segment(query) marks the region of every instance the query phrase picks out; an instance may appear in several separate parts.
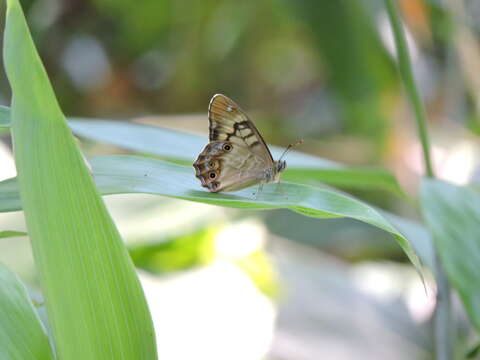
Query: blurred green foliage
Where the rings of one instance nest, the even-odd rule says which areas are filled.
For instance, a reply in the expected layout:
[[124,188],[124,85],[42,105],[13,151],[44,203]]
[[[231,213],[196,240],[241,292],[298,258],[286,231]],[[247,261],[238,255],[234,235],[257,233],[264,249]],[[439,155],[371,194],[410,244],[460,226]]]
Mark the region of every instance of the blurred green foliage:
[[195,266],[206,265],[212,262],[215,257],[213,237],[217,229],[209,227],[192,232],[182,236],[178,236],[174,238],[162,239],[161,241],[151,242],[145,245],[139,245],[130,247],[129,252],[136,266],[143,269],[156,274],[187,269]]
[[[144,244],[130,246],[129,252],[136,266],[154,274],[163,274],[190,269],[202,266],[209,265],[218,258],[218,254],[216,253],[215,238],[221,228],[217,226],[211,226],[189,232],[182,236],[177,236],[159,240],[150,240]],[[271,297],[276,297],[279,293],[279,283],[274,269],[267,254],[262,250],[258,250],[245,255],[225,260],[232,261],[248,275],[261,292]]]
[[[146,0],[141,5],[123,0],[63,1],[30,0],[22,2],[36,42],[65,114],[120,119],[152,114],[205,113],[211,94],[222,92],[234,98],[255,121],[268,142],[284,145],[302,138],[306,139],[300,150],[354,165],[385,165],[411,177],[404,164],[397,164],[396,151],[408,151],[403,140],[410,136],[411,125],[401,101],[401,88],[386,38],[388,32],[383,23],[385,12],[382,1],[319,0],[250,1],[212,0],[197,2],[166,0],[162,1]],[[408,29],[413,37],[419,55],[413,66],[420,69],[424,59],[434,71],[427,71],[419,80],[423,89],[422,78],[434,83],[422,91],[430,113],[443,115],[452,99],[445,100],[448,79],[460,79],[459,69],[447,59],[460,20],[449,11],[448,3],[436,0],[399,0]],[[474,91],[468,90],[461,94],[454,108],[463,110],[452,120],[465,124],[473,132],[479,133],[478,117],[474,104]],[[355,194],[387,208],[406,208],[405,204],[377,189],[369,189]],[[206,119],[198,120],[177,118],[168,123],[184,130],[206,131]],[[478,33],[477,8],[473,3],[465,2],[468,27],[474,35]],[[9,88],[3,81],[0,85],[0,101],[8,104]],[[0,117],[0,126],[6,120]]]
[[[385,14],[381,1],[320,0],[241,2],[230,0],[211,0],[199,2],[145,0],[141,5],[127,1],[99,0],[88,2],[74,0],[66,2],[39,0],[22,2],[32,25],[33,34],[66,114],[93,117],[125,118],[152,113],[165,114],[190,112],[205,113],[208,101],[214,93],[222,92],[233,98],[246,109],[259,109],[248,113],[256,120],[268,141],[286,144],[305,137],[305,149],[325,157],[358,164],[374,164],[391,159],[394,111],[399,105],[400,86],[392,58],[385,43],[388,31],[382,22]],[[454,20],[442,1],[400,1],[407,22],[428,57],[448,71],[447,50],[453,40]],[[464,121],[475,132],[479,127],[475,108],[470,107]],[[0,99],[7,99],[9,91],[3,83],[0,88]],[[443,72],[439,72],[439,80],[434,73],[425,74],[433,81],[442,81]],[[432,101],[443,93],[440,87],[430,95]],[[192,124],[183,122],[186,128]]]
[[387,110],[389,91],[396,85],[392,60],[382,45],[376,29],[374,16],[366,12],[361,2],[345,0],[316,2],[306,1],[291,2],[298,8],[300,17],[310,29],[312,33],[313,43],[318,49],[323,58],[323,62],[332,85],[336,91],[345,124],[345,131],[365,136],[378,145],[375,150],[382,150],[388,125]]
[[385,150],[390,120],[387,114],[398,85],[391,59],[381,42],[376,27],[378,8],[373,11],[365,2],[339,1],[279,1],[245,2],[212,0],[199,2],[144,0],[141,5],[125,1],[108,0],[56,2],[37,0],[25,4],[41,54],[58,92],[65,113],[69,115],[126,117],[148,113],[205,112],[209,98],[216,92],[226,93],[245,107],[262,109],[257,118],[267,138],[284,143],[303,137],[316,139],[337,134],[359,136],[370,148],[358,162],[371,163],[379,160]]
[[[255,121],[267,141],[284,146],[301,138],[306,139],[300,150],[351,165],[378,165],[395,169],[402,185],[407,185],[407,192],[413,193],[418,175],[410,113],[402,99],[402,91],[392,54],[382,1],[320,0],[247,1],[213,0],[198,2],[168,0],[135,2],[107,0],[80,1],[22,0],[37,45],[65,115],[74,116],[126,119],[149,114],[163,114],[162,119],[150,119],[151,123],[207,133],[206,116],[174,117],[168,120],[168,115],[184,113],[205,114],[210,97],[215,93],[224,93],[236,100]],[[463,26],[478,40],[480,7],[473,1],[464,1],[466,14],[452,14],[449,8],[452,2],[436,0],[398,0],[412,46],[413,65],[430,121],[452,145],[464,140],[458,128],[479,135],[478,89],[466,85],[469,74],[459,60],[457,31]],[[405,260],[400,247],[392,241],[387,241],[384,233],[354,221],[340,220],[318,221],[280,210],[269,212],[264,218],[270,232],[278,236],[298,241],[352,262],[373,259]],[[138,267],[159,274],[210,264],[215,259],[214,238],[216,229],[207,224],[205,228],[131,247],[130,254]],[[387,188],[403,194],[390,174],[379,170],[377,179],[385,179],[385,187],[378,182],[364,190],[353,192],[358,197],[411,217],[417,216],[411,206],[381,189]],[[255,282],[263,292],[274,297],[279,294],[277,278],[266,254],[259,251],[235,261]],[[146,147],[156,146],[156,141],[176,152],[184,152],[187,158],[197,155],[173,136],[172,146],[159,138],[143,142]],[[335,185],[347,187],[362,178],[361,167],[355,174],[335,174]],[[0,86],[0,100],[7,105],[10,93],[5,81]],[[92,154],[119,151],[90,144],[89,150]],[[4,109],[0,107],[0,135],[7,132],[1,127],[9,124]],[[312,174],[287,173],[284,179],[313,178]],[[104,137],[114,134],[104,129],[95,131]],[[372,182],[372,172],[366,172],[365,183]],[[329,181],[323,173],[321,182]]]
[[[268,142],[284,145],[301,138],[306,139],[300,150],[354,165],[383,165],[396,168],[402,175],[406,172],[396,162],[395,151],[406,151],[402,138],[409,137],[410,122],[404,115],[401,100],[401,87],[386,40],[387,30],[382,24],[385,12],[381,1],[320,0],[249,1],[213,0],[197,2],[167,0],[163,1],[145,0],[140,5],[126,1],[96,0],[88,2],[77,0],[68,1],[22,0],[36,42],[65,114],[120,119],[149,114],[205,113],[211,94],[222,92],[234,98],[256,122]],[[432,111],[441,113],[447,105],[442,101],[445,74],[452,70],[447,55],[458,24],[445,3],[440,1],[398,0],[408,27],[422,56],[440,67],[438,72],[427,72],[424,76],[435,82],[435,88],[423,94]],[[354,194],[387,208],[410,208],[396,198],[381,191],[380,187]],[[457,122],[464,122],[472,132],[479,132],[478,119],[470,91],[456,108],[466,103],[466,116],[455,118]],[[206,132],[206,119],[177,118],[166,125]],[[467,4],[468,24],[474,32],[477,28],[474,4]],[[3,81],[0,85],[0,99],[7,103],[9,90]],[[459,78],[458,71],[454,67],[452,76]],[[347,189],[349,178],[344,176]],[[0,125],[7,120],[0,117]]]

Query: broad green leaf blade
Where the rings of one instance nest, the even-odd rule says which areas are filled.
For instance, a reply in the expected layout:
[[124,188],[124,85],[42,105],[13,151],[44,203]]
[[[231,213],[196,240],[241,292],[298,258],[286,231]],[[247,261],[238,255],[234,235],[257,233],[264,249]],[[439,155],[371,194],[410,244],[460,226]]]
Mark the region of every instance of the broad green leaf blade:
[[[165,158],[189,162],[193,162],[194,158],[206,143],[206,139],[200,136],[164,128],[125,122],[72,118],[69,122],[71,128],[77,135],[99,141],[108,143],[137,152],[161,156]],[[345,187],[353,189],[378,190],[386,190],[401,196],[406,196],[393,174],[383,169],[354,168],[296,151],[291,151],[288,156],[288,167],[283,175],[283,179],[297,182],[311,184],[317,180],[331,185]],[[5,123],[9,122],[9,108],[0,106],[0,127],[3,119]],[[283,152],[282,148],[269,145],[275,158],[279,158]]]
[[480,332],[480,278],[479,274],[480,254],[480,235],[479,231],[480,217],[480,194],[472,188],[455,186],[436,180],[425,179],[422,184],[421,199],[423,213],[433,237],[434,243],[438,251],[448,277],[452,285],[457,289],[474,326]]
[[24,232],[14,231],[10,231],[6,230],[8,231],[0,231],[0,239],[3,238],[16,237],[27,236],[28,234]]
[[191,167],[174,164],[158,160],[132,156],[108,156],[94,158],[92,162],[96,183],[103,194],[142,192],[231,207],[263,209],[288,208],[308,216],[323,218],[334,217],[350,217],[378,227],[394,235],[414,263],[419,266],[416,257],[409,244],[401,233],[397,230],[375,209],[353,198],[331,191],[314,187],[291,183],[271,184],[265,185],[261,194],[255,200],[253,194],[255,187],[241,190],[234,193],[225,193],[213,194],[203,190],[194,175]]
[[9,108],[5,106],[0,106],[0,128],[5,127],[10,127],[10,108]]
[[[265,209],[270,208],[288,208],[314,217],[343,217],[350,216],[359,220],[368,222],[376,226],[385,222],[394,226],[380,227],[388,231],[392,228],[399,229],[394,231],[395,235],[401,234],[401,243],[405,242],[405,237],[410,240],[423,262],[430,267],[433,263],[431,243],[427,233],[420,225],[408,220],[391,214],[382,216],[386,212],[380,212],[350,197],[316,187],[286,183],[265,185],[262,193],[255,200],[252,192],[257,191],[255,187],[228,194],[212,194],[203,189],[195,177],[192,167],[169,163],[164,161],[135,156],[104,156],[90,159],[94,173],[94,178],[101,193],[105,195],[123,193],[149,193],[225,206]],[[6,211],[21,210],[21,205],[15,178],[0,182],[0,212]],[[385,218],[378,223],[368,216],[364,219],[360,213],[355,214],[339,206],[343,200],[350,202],[356,206],[361,203],[367,214],[371,212]],[[310,198],[313,202],[305,208],[297,206]],[[404,244],[407,253],[412,251],[408,245]],[[332,197],[341,201],[331,203]]]
[[[95,181],[102,194],[135,193],[147,193],[224,206],[243,208],[260,209],[288,208],[306,215],[316,217],[349,217],[369,223],[393,234],[399,242],[415,265],[420,266],[413,250],[403,234],[411,235],[410,239],[415,245],[427,265],[431,265],[431,251],[429,239],[425,236],[419,236],[418,226],[413,225],[408,221],[391,215],[388,220],[377,210],[353,198],[327,190],[321,188],[283,182],[279,184],[266,184],[257,199],[251,194],[257,190],[254,186],[234,193],[212,194],[203,189],[194,175],[193,167],[175,164],[159,160],[135,156],[105,156],[90,159],[93,168]],[[21,208],[19,198],[15,196],[16,183],[15,179],[9,179],[0,183],[0,211],[12,210]],[[396,224],[401,231],[397,230]]]
[[92,159],[91,163],[94,171],[95,180],[101,192],[105,194],[138,192],[155,194],[218,205],[241,208],[264,209],[287,208],[305,215],[319,218],[348,217],[362,221],[378,227],[394,235],[397,240],[415,266],[420,270],[420,263],[408,240],[375,209],[353,198],[332,191],[310,186],[290,183],[272,184],[266,184],[255,200],[253,194],[257,189],[253,187],[241,190],[234,193],[210,193],[201,188],[199,182],[195,177],[192,167],[175,164],[153,159],[131,156],[106,156]]
[[152,323],[145,299],[133,266],[117,230],[98,193],[58,104],[47,76],[32,40],[21,8],[17,0],[8,0],[7,5],[7,14],[4,47],[4,57],[7,75],[12,89],[11,128],[21,198],[36,265],[38,270],[56,345],[57,354],[59,359],[156,359],[156,351]]
[[[108,121],[102,120],[72,119],[68,122],[76,135],[94,140],[111,144],[137,152],[160,156],[167,159],[180,160],[192,163],[208,141],[206,137],[168,129],[128,122]],[[354,189],[370,189],[391,191],[397,195],[405,196],[394,176],[387,170],[351,168],[339,163],[310,155],[297,151],[290,151],[286,159],[288,164],[287,169],[282,176],[287,180],[304,183],[314,180],[338,186],[343,186]],[[269,145],[274,158],[278,159],[285,149]],[[207,119],[204,124],[207,126]]]
[[26,289],[16,275],[7,269],[4,265],[0,263],[0,359],[11,360],[43,360],[54,359],[54,357],[45,328],[43,326],[30,300]]
[[[92,120],[73,118],[69,120],[69,124],[75,134],[79,136],[111,144],[137,152],[160,156],[173,159],[193,162],[198,154],[207,143],[207,138],[203,136],[193,134],[160,127],[128,122],[97,120]],[[340,164],[296,151],[290,151],[288,159],[290,164],[300,167],[341,168]],[[275,146],[269,146],[272,151],[272,155],[278,159],[285,149]],[[207,119],[204,124],[207,128]]]

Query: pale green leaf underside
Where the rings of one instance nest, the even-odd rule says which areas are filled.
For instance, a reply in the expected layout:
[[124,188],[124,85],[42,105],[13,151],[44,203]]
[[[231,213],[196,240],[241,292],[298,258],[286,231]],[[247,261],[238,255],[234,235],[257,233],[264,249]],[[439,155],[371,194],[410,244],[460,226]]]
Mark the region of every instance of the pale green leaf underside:
[[[71,128],[77,135],[97,141],[112,144],[136,152],[160,156],[167,159],[192,163],[205,145],[207,141],[205,137],[197,135],[159,127],[150,126],[128,122],[85,119],[77,119],[73,118],[69,122]],[[390,172],[379,168],[361,168],[349,167],[339,163],[310,155],[297,151],[290,151],[286,159],[288,163],[287,171],[282,175],[285,180],[303,183],[311,183],[317,181],[333,185],[356,189],[386,190],[401,196],[405,195],[395,178]],[[9,109],[5,107],[0,107],[0,125],[9,123]],[[274,158],[278,159],[284,150],[280,147],[269,145]]]
[[[201,151],[208,141],[206,137],[155,126],[151,126],[128,122],[80,119],[72,119],[68,122],[76,135],[97,141],[112,144],[135,152],[159,156],[166,159],[179,160],[189,164],[193,163],[196,157]],[[342,164],[293,150],[289,152],[286,158],[287,162],[287,171],[282,175],[283,179],[303,183],[310,183],[315,180],[333,185],[359,189],[386,190],[403,196],[404,194],[394,176],[388,171],[381,169],[358,168],[348,167]],[[275,159],[279,159],[285,149],[280,147],[268,145]],[[205,129],[208,125],[205,118]]]
[[10,110],[9,108],[4,106],[0,106],[0,128],[5,127],[5,128],[10,126]]
[[43,360],[54,359],[47,334],[29,298],[27,290],[17,277],[3,265],[0,265],[0,359],[19,360]]
[[473,324],[480,332],[480,278],[479,274],[480,254],[480,234],[479,230],[480,218],[480,195],[474,188],[454,186],[437,180],[431,180],[425,179],[422,184],[422,192],[421,197],[423,214],[428,224],[448,277],[453,285],[458,291]]
[[[94,179],[102,194],[135,193],[147,193],[223,206],[256,209],[266,209],[287,208],[305,215],[319,218],[338,217],[348,217],[369,223],[394,235],[397,240],[415,265],[419,266],[418,260],[405,236],[396,228],[377,210],[351,197],[328,190],[305,185],[283,182],[279,184],[267,184],[255,200],[253,194],[257,189],[252,187],[233,193],[210,193],[201,187],[199,181],[195,178],[193,168],[189,166],[185,166],[154,159],[134,156],[106,156],[90,159],[94,172]],[[16,184],[14,178],[0,183],[0,211],[7,211],[17,210],[22,208],[16,192]]]

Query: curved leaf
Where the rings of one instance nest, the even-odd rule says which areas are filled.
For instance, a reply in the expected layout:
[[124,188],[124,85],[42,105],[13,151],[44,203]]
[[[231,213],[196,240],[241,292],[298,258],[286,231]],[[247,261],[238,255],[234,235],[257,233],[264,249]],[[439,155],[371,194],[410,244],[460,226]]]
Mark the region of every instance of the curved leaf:
[[[253,193],[257,189],[253,187],[230,193],[210,193],[203,189],[194,175],[192,167],[175,164],[155,159],[127,155],[98,157],[91,159],[95,181],[102,194],[133,193],[148,193],[217,205],[240,208],[263,209],[287,208],[305,215],[319,218],[348,217],[362,221],[378,227],[394,235],[413,263],[419,268],[420,264],[411,246],[402,233],[395,228],[381,213],[372,207],[346,195],[340,194],[326,189],[293,183],[267,184],[263,187],[263,191],[255,199]],[[14,198],[16,184],[13,178],[0,183],[0,206],[5,205],[11,209],[20,206],[19,200]],[[8,197],[2,199],[5,192]]]
[[435,245],[438,251],[448,277],[452,285],[457,289],[474,326],[480,332],[480,279],[479,275],[480,253],[480,236],[478,231],[480,222],[480,194],[475,190],[469,187],[460,187],[436,180],[425,179],[422,184],[421,196],[422,210],[431,231]]
[[4,266],[0,263],[0,359],[25,360],[43,360],[54,359],[53,354],[46,331],[41,322],[31,302],[26,289],[16,275],[10,271]]
[[[168,159],[179,160],[192,163],[208,141],[205,137],[155,126],[151,126],[128,122],[79,119],[72,118],[69,122],[70,126],[76,135],[97,141],[111,144],[137,152],[159,156]],[[285,179],[303,183],[309,183],[313,180],[320,181],[333,185],[359,189],[387,190],[401,196],[405,195],[395,178],[389,171],[378,169],[367,169],[348,167],[342,164],[293,150],[288,153],[287,160],[287,169],[283,175]],[[285,149],[280,147],[269,145],[273,156],[278,159]]]
[[[69,122],[70,127],[77,135],[97,141],[111,144],[137,152],[159,156],[169,159],[189,163],[193,162],[194,158],[201,150],[207,141],[201,136],[155,126],[151,126],[128,122],[72,118]],[[406,196],[393,174],[384,169],[348,167],[342,164],[296,151],[290,151],[288,155],[288,167],[283,175],[284,179],[296,182],[311,184],[318,181],[332,185],[354,189],[381,190],[389,191],[400,196]],[[8,127],[9,119],[9,108],[0,106],[0,128],[3,122]],[[274,157],[279,158],[283,152],[283,148],[269,145]]]
[[[279,184],[265,184],[262,191],[255,199],[256,188],[252,187],[232,193],[210,193],[204,190],[194,176],[193,168],[153,159],[131,156],[106,156],[93,158],[91,162],[94,172],[97,185],[102,193],[106,194],[138,192],[156,194],[217,205],[241,208],[264,209],[287,208],[305,215],[319,218],[348,217],[362,221],[378,227],[394,235],[402,248],[415,266],[420,269],[420,264],[415,253],[403,234],[399,231],[374,208],[355,199],[332,191],[305,185],[283,182]],[[408,228],[405,221],[401,226]]]
[[[206,138],[202,136],[156,126],[152,126],[129,122],[110,121],[102,120],[92,120],[75,118],[71,118],[69,123],[74,133],[80,136],[102,142],[108,143],[137,152],[154,155],[177,160],[184,160],[190,163],[194,161],[196,157],[201,151],[207,142]],[[297,167],[321,168],[325,169],[334,168],[340,169],[344,166],[335,162],[323,159],[296,151],[290,151],[288,157],[289,165]],[[277,146],[269,146],[273,156],[279,158],[285,149]]]

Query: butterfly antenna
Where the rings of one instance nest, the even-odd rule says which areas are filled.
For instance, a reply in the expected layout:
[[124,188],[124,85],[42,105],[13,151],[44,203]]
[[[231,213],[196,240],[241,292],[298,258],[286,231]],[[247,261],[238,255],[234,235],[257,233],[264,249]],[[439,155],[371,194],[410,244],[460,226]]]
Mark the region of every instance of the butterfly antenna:
[[279,161],[283,159],[283,158],[288,152],[289,151],[294,147],[298,145],[303,144],[303,138],[295,143],[291,144],[289,144],[282,154],[279,159]]

